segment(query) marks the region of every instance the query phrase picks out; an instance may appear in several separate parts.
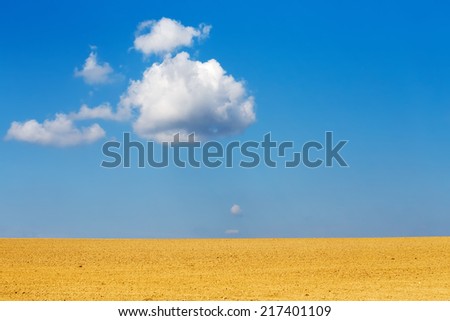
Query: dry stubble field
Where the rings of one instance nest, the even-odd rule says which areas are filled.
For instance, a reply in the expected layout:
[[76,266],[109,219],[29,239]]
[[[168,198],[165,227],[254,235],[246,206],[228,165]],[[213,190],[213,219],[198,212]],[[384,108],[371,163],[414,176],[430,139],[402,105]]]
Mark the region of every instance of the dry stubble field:
[[342,239],[213,239],[191,240],[148,240],[48,239],[0,239],[0,300],[450,300],[450,237],[432,237],[428,238]]

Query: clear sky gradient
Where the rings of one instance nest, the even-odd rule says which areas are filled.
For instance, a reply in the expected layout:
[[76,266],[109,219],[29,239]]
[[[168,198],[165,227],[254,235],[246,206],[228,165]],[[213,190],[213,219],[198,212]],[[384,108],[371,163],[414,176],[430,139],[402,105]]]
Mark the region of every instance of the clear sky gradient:
[[[259,2],[231,1],[218,2],[154,1],[83,1],[69,3],[53,1],[5,1],[0,12],[0,135],[5,138],[12,122],[52,119],[56,113],[71,113],[86,104],[92,107],[108,101],[114,108],[132,80],[140,79],[144,70],[160,58],[156,56],[146,57],[132,48],[137,26],[144,21],[171,18],[187,26],[212,25],[209,36],[182,50],[201,62],[214,59],[237,80],[244,82],[246,90],[255,100],[256,121],[241,134],[221,139],[260,140],[269,130],[275,140],[291,140],[300,145],[311,139],[323,141],[325,131],[333,131],[336,138],[350,140],[342,152],[351,167],[272,169],[263,166],[253,169],[228,168],[105,169],[100,167],[102,142],[133,129],[129,123],[97,121],[107,133],[105,137],[92,143],[68,147],[48,146],[4,139],[0,140],[0,237],[125,237],[158,238],[213,237],[353,237],[450,235],[450,5],[442,1],[289,1]],[[100,63],[108,63],[115,72],[110,83],[92,85],[75,76],[75,68],[81,69],[93,45]],[[242,210],[236,215],[229,211],[235,203]]]

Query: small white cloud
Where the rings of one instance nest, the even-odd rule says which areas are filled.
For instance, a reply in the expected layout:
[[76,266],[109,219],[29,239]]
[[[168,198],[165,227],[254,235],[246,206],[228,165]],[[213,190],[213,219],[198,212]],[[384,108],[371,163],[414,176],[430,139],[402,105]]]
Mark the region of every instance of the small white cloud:
[[227,229],[226,231],[225,229],[225,234],[230,235],[234,235],[239,234],[239,230],[237,229]]
[[114,120],[127,120],[130,116],[129,111],[124,109],[120,109],[115,113],[112,108],[107,102],[96,107],[90,108],[86,105],[82,105],[79,111],[75,113],[68,114],[68,118],[72,120],[86,120],[93,119]]
[[182,25],[180,22],[167,18],[163,18],[158,21],[152,20],[143,22],[139,25],[134,42],[134,48],[140,51],[146,55],[155,54],[162,54],[169,53],[179,47],[186,46],[188,47],[192,45],[194,38],[204,38],[208,36],[211,28],[209,25],[201,25],[197,28]]
[[134,131],[142,137],[159,141],[170,141],[176,133],[180,133],[180,137],[184,139],[193,131],[199,139],[232,135],[240,133],[255,121],[254,100],[252,96],[248,95],[243,82],[234,80],[233,76],[227,74],[218,62],[213,59],[206,62],[191,60],[188,53],[182,52],[173,57],[167,56],[161,64],[155,63],[145,71],[141,80],[132,81],[127,91],[121,98],[120,106],[125,110],[138,109],[137,118],[133,124]]
[[96,49],[93,45],[91,48],[92,50],[85,62],[82,69],[75,68],[74,73],[75,77],[81,77],[86,83],[91,85],[98,84],[103,84],[108,83],[112,81],[111,77],[114,71],[110,65],[106,62],[102,64],[97,61],[97,54],[95,50]]
[[78,128],[76,127],[71,119],[64,114],[57,114],[54,120],[45,120],[42,124],[33,119],[23,122],[13,122],[8,131],[6,137],[7,140],[15,140],[44,145],[56,146],[59,147],[72,146],[81,144],[92,143],[105,136],[104,130],[96,123],[88,127]]
[[241,208],[238,204],[234,204],[230,209],[231,214],[234,215],[238,215],[242,213],[242,209]]

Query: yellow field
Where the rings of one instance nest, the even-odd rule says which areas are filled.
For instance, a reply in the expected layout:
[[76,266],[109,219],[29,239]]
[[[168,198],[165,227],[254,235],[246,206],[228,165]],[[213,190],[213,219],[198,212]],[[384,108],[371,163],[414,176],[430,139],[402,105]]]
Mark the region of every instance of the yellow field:
[[0,239],[0,300],[450,300],[450,237],[430,238],[342,239],[215,239],[193,240],[120,240],[67,239]]

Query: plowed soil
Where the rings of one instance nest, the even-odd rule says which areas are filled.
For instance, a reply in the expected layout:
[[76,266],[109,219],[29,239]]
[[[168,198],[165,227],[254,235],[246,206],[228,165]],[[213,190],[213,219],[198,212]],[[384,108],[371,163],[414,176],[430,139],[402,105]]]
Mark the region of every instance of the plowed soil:
[[450,237],[428,237],[422,238],[314,239],[204,239],[148,240],[117,239],[111,240],[89,239],[0,239],[0,300],[339,300],[450,300]]

